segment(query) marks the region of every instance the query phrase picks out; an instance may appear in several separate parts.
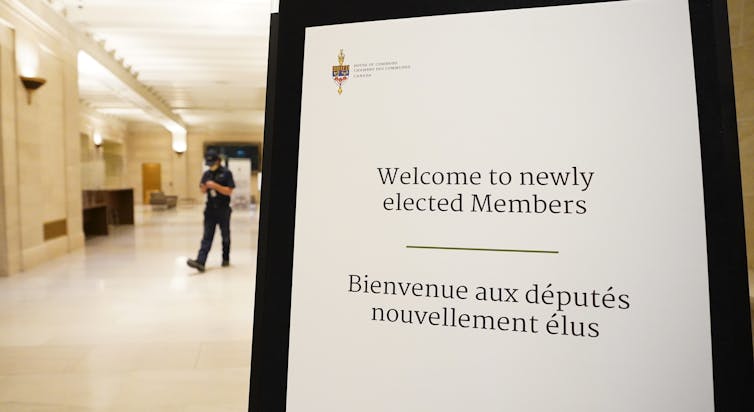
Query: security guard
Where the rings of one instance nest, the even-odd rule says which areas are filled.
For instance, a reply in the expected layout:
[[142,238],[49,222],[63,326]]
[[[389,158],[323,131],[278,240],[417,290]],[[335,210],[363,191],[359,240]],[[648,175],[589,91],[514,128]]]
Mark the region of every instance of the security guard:
[[206,259],[212,244],[215,232],[215,227],[219,224],[222,238],[222,266],[229,266],[230,240],[230,217],[231,213],[230,202],[230,197],[235,186],[232,174],[228,169],[222,166],[222,160],[215,150],[209,149],[205,156],[205,164],[210,167],[203,175],[200,182],[200,190],[208,195],[204,215],[204,232],[199,252],[196,260],[188,259],[187,265],[204,273]]

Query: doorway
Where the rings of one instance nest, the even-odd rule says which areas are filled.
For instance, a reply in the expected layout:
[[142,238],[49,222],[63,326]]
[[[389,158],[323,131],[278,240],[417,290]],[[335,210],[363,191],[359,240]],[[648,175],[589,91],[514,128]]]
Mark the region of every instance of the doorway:
[[142,184],[143,204],[149,204],[150,193],[154,191],[162,191],[161,184],[161,163],[142,163]]

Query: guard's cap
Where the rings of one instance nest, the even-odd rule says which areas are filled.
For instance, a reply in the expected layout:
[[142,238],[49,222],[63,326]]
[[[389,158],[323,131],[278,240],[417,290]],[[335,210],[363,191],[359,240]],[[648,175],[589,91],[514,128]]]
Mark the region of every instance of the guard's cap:
[[208,149],[205,155],[205,164],[208,166],[214,165],[216,161],[220,158],[216,150],[212,149]]

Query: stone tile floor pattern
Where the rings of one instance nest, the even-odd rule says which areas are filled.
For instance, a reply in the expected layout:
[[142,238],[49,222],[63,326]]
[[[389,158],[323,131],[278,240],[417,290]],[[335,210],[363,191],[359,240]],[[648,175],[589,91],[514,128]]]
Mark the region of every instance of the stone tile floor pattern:
[[0,278],[0,411],[247,411],[258,217],[254,211],[233,211],[231,267],[221,268],[219,231],[216,236],[205,273],[200,274],[185,265],[186,257],[195,257],[202,231],[202,207],[197,204],[160,212],[137,206],[137,225],[115,227],[109,236],[88,239],[85,248],[8,278]]

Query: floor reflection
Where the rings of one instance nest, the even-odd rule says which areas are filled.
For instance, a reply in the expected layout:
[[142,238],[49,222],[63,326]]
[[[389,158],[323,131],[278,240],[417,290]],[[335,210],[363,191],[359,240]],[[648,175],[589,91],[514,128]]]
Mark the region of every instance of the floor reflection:
[[246,411],[247,405],[252,323],[254,276],[258,219],[254,211],[234,211],[232,219],[232,240],[231,267],[221,268],[219,233],[210,254],[207,273],[199,274],[185,265],[185,258],[196,254],[202,230],[202,206],[182,207],[165,211],[137,208],[136,226],[113,228],[109,236],[89,239],[85,248],[9,278],[0,278],[0,411],[127,411],[144,410],[177,411]]

